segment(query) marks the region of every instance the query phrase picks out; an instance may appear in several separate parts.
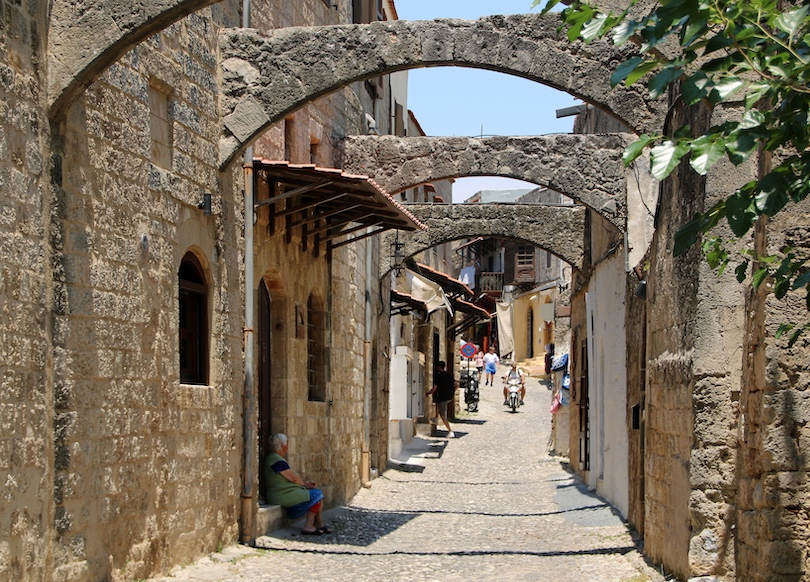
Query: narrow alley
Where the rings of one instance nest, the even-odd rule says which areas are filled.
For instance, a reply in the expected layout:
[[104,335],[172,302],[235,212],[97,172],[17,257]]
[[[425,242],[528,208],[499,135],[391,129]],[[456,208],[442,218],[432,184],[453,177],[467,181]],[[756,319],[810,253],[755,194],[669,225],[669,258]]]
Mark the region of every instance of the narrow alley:
[[453,424],[455,439],[448,439],[442,429],[435,437],[417,436],[395,463],[347,506],[328,511],[326,520],[334,533],[317,537],[302,537],[296,523],[257,540],[258,549],[231,547],[153,582],[177,581],[298,580],[436,580],[617,581],[656,581],[664,578],[645,562],[627,527],[606,502],[588,492],[578,479],[566,471],[560,459],[548,455],[550,427],[550,390],[532,377],[527,382],[526,404],[514,414],[502,405],[501,383],[482,387],[479,413],[463,413]]

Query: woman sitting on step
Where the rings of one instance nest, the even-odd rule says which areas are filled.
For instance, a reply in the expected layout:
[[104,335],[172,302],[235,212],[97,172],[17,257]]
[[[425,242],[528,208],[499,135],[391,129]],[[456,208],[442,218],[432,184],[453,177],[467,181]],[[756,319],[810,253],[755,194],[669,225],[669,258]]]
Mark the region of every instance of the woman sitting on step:
[[324,495],[320,489],[316,488],[316,483],[312,481],[305,481],[292,470],[285,459],[288,453],[288,440],[286,435],[280,433],[271,436],[269,444],[273,452],[266,457],[263,468],[266,486],[265,496],[268,503],[285,507],[289,518],[296,519],[306,515],[306,522],[300,533],[307,535],[319,535],[332,533],[330,529],[324,525],[322,515]]

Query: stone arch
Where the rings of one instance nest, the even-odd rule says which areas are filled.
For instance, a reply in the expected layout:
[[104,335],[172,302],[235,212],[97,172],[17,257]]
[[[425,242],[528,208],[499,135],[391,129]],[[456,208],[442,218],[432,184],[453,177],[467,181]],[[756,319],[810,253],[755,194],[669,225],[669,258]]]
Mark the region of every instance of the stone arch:
[[571,43],[559,30],[558,15],[525,14],[508,16],[494,16],[472,21],[456,20],[375,22],[371,24],[286,28],[265,36],[255,30],[227,29],[220,38],[223,79],[223,124],[220,142],[220,166],[224,168],[232,159],[269,126],[312,100],[358,81],[401,70],[432,66],[460,66],[486,69],[520,76],[566,92],[611,113],[637,133],[660,128],[664,104],[648,99],[642,85],[609,87],[611,64],[627,58],[635,49],[629,46],[617,48],[602,40],[591,44]]
[[621,158],[624,149],[634,138],[625,134],[600,135],[588,134],[556,134],[536,137],[496,137],[492,138],[436,137],[354,136],[345,139],[343,167],[346,171],[371,176],[379,185],[392,194],[429,182],[466,176],[498,176],[518,179],[540,185],[565,195],[595,210],[626,233],[628,188],[639,188],[637,172],[646,169],[626,168]]
[[[428,226],[428,230],[415,232],[387,231],[382,234],[381,248],[388,250],[397,238],[403,244],[404,257],[410,257],[431,247],[456,240],[475,237],[494,237],[510,239],[534,245],[550,252],[576,268],[581,269],[585,250],[585,228],[587,209],[580,205],[557,206],[506,204],[441,204],[437,205],[407,205],[408,209],[422,222]],[[380,258],[380,270],[382,276],[394,267],[391,255],[382,254]]]
[[147,37],[163,29],[191,13],[222,0],[156,0],[134,3],[130,0],[79,2],[68,0],[56,0],[52,3],[48,34],[48,107],[52,118],[97,76],[129,50]]

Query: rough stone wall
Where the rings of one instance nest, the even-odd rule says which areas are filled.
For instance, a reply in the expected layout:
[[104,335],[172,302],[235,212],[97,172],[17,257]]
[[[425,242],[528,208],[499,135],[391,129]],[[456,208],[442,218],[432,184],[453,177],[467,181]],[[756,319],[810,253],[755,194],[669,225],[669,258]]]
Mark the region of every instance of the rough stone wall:
[[[627,375],[627,395],[626,424],[628,435],[628,479],[629,483],[627,519],[642,536],[645,532],[644,494],[646,479],[644,471],[645,434],[646,424],[645,412],[646,388],[646,300],[635,295],[640,279],[631,271],[626,277],[625,296],[625,319]],[[633,426],[634,407],[637,407],[638,426]]]
[[[273,430],[287,433],[290,438],[290,460],[294,469],[320,483],[329,506],[347,502],[360,488],[362,451],[369,446],[371,467],[384,468],[387,459],[388,407],[387,386],[388,302],[381,302],[389,293],[379,290],[379,242],[377,237],[335,249],[329,263],[322,248],[319,258],[301,250],[299,235],[295,233],[291,244],[284,243],[284,221],[279,219],[274,237],[264,238],[257,229],[257,243],[261,237],[261,249],[256,257],[256,275],[265,274],[277,283],[275,292],[286,298],[282,316],[286,321],[285,354],[274,353],[273,371],[282,370],[281,389],[273,391]],[[339,145],[346,134],[365,134],[364,111],[374,111],[375,104],[363,83],[354,83],[350,87],[315,100],[273,126],[254,144],[254,156],[329,167],[340,167]],[[305,306],[310,289],[318,289],[326,301],[329,373],[325,402],[308,401],[306,379],[306,341],[294,337],[294,305]],[[327,25],[351,20],[350,3],[342,1],[337,11],[320,1],[292,3],[275,0],[258,4],[252,15],[252,26],[264,31],[287,26]],[[366,341],[366,299],[368,295],[371,326],[370,339]],[[371,252],[371,279],[366,279],[366,250]],[[380,98],[376,105],[381,112],[387,111],[387,98]],[[382,121],[391,117],[381,113]],[[383,123],[379,131],[389,130]]]
[[[242,410],[240,253],[241,225],[239,174],[219,173],[215,165],[212,132],[216,125],[216,26],[207,10],[191,15],[136,48],[111,67],[67,111],[56,161],[62,172],[55,182],[56,307],[55,336],[55,524],[54,576],[60,580],[136,579],[188,560],[236,539],[242,449],[240,416]],[[207,386],[179,384],[177,280],[180,261],[189,249],[199,256],[209,289],[209,378]],[[173,145],[171,168],[161,169],[150,162],[149,80],[169,86]],[[197,207],[202,191],[214,191],[213,217],[204,217]]]
[[382,187],[393,193],[435,180],[468,176],[500,176],[519,179],[540,185],[587,205],[605,216],[622,230],[626,229],[627,211],[627,183],[631,173],[622,163],[621,154],[632,138],[626,134],[604,135],[580,135],[560,134],[534,137],[496,137],[483,139],[460,137],[382,137],[360,136],[347,139],[345,147],[345,167],[350,171],[373,176]]
[[0,580],[46,579],[49,556],[48,532],[53,519],[51,502],[53,465],[50,369],[53,361],[50,346],[50,255],[48,247],[50,212],[47,202],[49,124],[40,104],[44,97],[42,87],[42,61],[46,7],[40,0],[0,3],[0,181],[0,374],[0,536]]
[[395,21],[361,26],[338,26],[321,29],[288,28],[264,37],[254,31],[228,30],[221,39],[224,72],[223,135],[219,146],[221,163],[225,165],[251,140],[271,125],[311,100],[354,82],[399,70],[424,66],[457,65],[508,72],[565,90],[576,96],[610,110],[637,131],[659,126],[664,114],[659,103],[644,99],[638,86],[609,88],[609,63],[629,57],[633,48],[627,46],[618,50],[610,44],[597,41],[587,45],[569,43],[559,29],[556,15],[527,14],[484,18],[477,21],[445,20],[426,22]]
[[[808,320],[805,291],[792,292],[783,300],[778,300],[763,287],[758,291],[750,291],[746,301],[746,325],[744,369],[740,406],[742,410],[740,432],[741,448],[739,458],[739,491],[737,499],[737,574],[739,580],[807,580],[810,575],[808,564],[808,540],[810,536],[810,520],[807,509],[810,492],[807,476],[810,441],[808,393],[810,386],[810,338],[807,333],[792,347],[788,346],[788,334],[776,340],[775,335],[780,325],[788,322],[800,325]],[[807,226],[810,222],[810,204],[805,201],[801,204],[792,204],[770,222],[763,221],[757,226],[756,249],[762,255],[776,253],[785,245],[794,246],[798,256],[807,257],[810,250],[810,237]]]
[[[586,249],[586,222],[588,210],[582,205],[557,206],[494,204],[438,204],[434,205],[409,205],[408,209],[423,223],[428,226],[428,230],[400,233],[399,238],[405,245],[403,251],[405,257],[413,256],[433,246],[452,241],[477,236],[504,238],[525,242],[550,251],[561,259],[577,268],[581,267]],[[389,248],[394,241],[395,233],[387,232],[382,235],[381,248]],[[391,257],[383,255],[381,259],[381,271],[386,272],[393,268]]]

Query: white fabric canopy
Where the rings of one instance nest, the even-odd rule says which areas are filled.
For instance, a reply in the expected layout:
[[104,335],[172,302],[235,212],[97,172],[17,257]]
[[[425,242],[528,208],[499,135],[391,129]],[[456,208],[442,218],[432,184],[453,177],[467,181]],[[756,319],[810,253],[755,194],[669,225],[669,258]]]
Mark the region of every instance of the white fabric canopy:
[[406,277],[407,283],[410,289],[410,295],[426,304],[430,313],[445,307],[452,316],[453,310],[447,297],[440,285],[406,269]]
[[498,352],[501,357],[514,352],[514,347],[513,324],[512,318],[513,314],[511,303],[496,303],[496,310],[498,329]]

